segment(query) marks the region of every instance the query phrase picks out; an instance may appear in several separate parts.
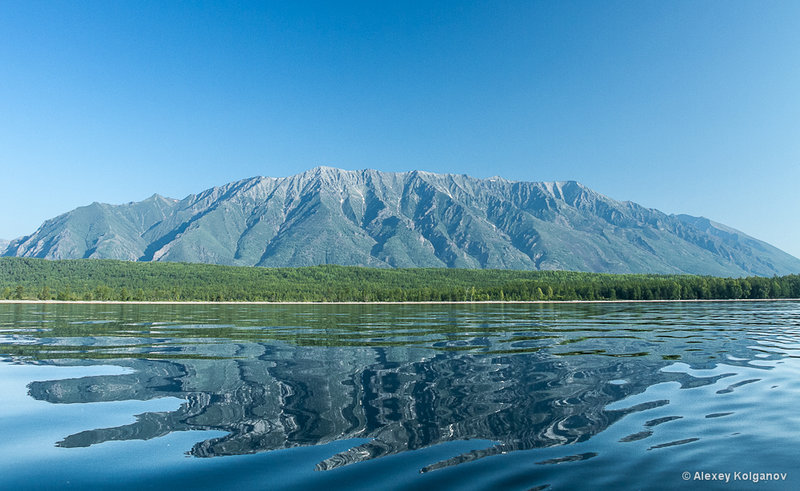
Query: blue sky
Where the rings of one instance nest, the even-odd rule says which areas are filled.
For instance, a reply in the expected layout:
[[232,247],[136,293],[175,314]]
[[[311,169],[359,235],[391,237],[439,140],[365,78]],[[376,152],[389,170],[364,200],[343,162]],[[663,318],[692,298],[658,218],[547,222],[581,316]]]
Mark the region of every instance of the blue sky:
[[144,199],[155,192],[176,198],[227,182],[256,175],[287,176],[318,165],[390,171],[425,170],[524,180],[577,180],[603,194],[669,212],[702,215],[734,227],[800,257],[800,28],[800,2],[787,1],[387,2],[48,2],[7,0],[0,3],[0,213],[0,237],[7,239],[33,232],[45,219],[93,201],[117,203]]

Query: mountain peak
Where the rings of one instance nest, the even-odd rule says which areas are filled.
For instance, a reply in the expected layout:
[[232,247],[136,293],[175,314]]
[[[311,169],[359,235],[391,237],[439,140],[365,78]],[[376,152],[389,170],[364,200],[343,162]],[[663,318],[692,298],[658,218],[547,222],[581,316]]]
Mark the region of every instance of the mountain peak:
[[631,203],[610,199],[573,180],[550,182],[510,181],[499,176],[481,180],[462,174],[438,174],[419,170],[397,173],[363,170],[352,171],[320,166],[286,178],[253,177],[206,190],[179,201],[156,194],[138,203],[85,206],[48,221],[33,234],[10,242],[3,255],[52,258],[107,258],[269,266],[303,266],[328,263],[385,267],[443,267],[575,270],[618,273],[684,273],[732,276],[800,273],[800,260],[731,228],[699,217],[669,215]]
[[154,193],[154,194],[144,200],[145,201],[177,201],[175,199],[163,196],[157,193]]
[[356,171],[349,171],[342,169],[329,166],[320,165],[306,171],[300,174],[305,175],[321,175],[340,174],[351,173]]

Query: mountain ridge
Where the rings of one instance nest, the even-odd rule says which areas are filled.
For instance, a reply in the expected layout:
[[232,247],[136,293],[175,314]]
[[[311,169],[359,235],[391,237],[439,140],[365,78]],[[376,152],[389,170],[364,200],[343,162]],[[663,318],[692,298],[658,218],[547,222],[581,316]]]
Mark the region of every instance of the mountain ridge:
[[574,181],[538,182],[512,181],[499,177],[479,179],[462,174],[437,174],[423,171],[385,172],[370,170],[349,171],[320,166],[289,177],[252,177],[217,186],[178,200],[154,194],[145,200],[118,205],[92,203],[46,221],[35,233],[11,241],[2,255],[49,258],[106,258],[136,261],[180,261],[255,266],[304,266],[329,263],[382,267],[454,267],[514,269],[557,269],[618,273],[684,273],[722,276],[777,275],[800,272],[800,260],[744,233],[702,217],[671,215],[627,201],[617,201]]

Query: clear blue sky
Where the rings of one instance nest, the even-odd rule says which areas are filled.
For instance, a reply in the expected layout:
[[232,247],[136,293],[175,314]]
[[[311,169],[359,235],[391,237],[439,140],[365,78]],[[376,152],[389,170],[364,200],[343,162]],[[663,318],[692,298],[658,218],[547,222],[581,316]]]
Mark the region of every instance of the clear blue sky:
[[0,237],[8,239],[33,232],[45,219],[93,201],[117,203],[143,199],[156,192],[177,198],[234,180],[258,175],[287,176],[318,165],[400,171],[417,169],[523,180],[577,180],[604,194],[668,212],[701,215],[730,225],[800,257],[800,1],[782,1],[390,2],[199,2],[129,1],[49,2],[4,0],[0,8]]

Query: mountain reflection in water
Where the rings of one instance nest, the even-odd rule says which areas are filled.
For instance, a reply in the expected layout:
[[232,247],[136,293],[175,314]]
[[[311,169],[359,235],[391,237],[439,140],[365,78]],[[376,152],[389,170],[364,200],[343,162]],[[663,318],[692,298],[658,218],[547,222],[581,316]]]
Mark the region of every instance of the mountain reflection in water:
[[[712,369],[719,364],[768,370],[752,360],[779,359],[781,354],[752,349],[760,338],[773,339],[776,335],[738,327],[735,304],[725,314],[712,304],[691,306],[692,325],[683,324],[681,306],[610,305],[528,306],[301,307],[280,310],[261,307],[224,308],[220,307],[151,308],[126,306],[118,311],[59,310],[44,313],[41,324],[18,329],[13,340],[2,345],[14,362],[65,365],[113,365],[130,368],[130,373],[32,382],[28,391],[34,399],[60,404],[139,400],[173,397],[185,400],[176,411],[141,413],[132,424],[108,428],[90,429],[66,436],[56,444],[61,447],[85,447],[104,442],[153,439],[177,431],[218,430],[226,435],[196,443],[188,453],[197,457],[237,455],[351,439],[367,442],[317,463],[319,471],[446,442],[470,439],[492,441],[494,445],[426,466],[423,472],[501,453],[582,442],[603,431],[627,414],[668,405],[670,400],[654,398],[626,406],[624,400],[658,384],[675,380],[683,389],[713,384],[732,373],[696,374],[667,368],[679,361],[692,369]],[[634,441],[650,437],[652,430],[645,427],[621,441]],[[764,319],[780,324],[781,314],[764,305]],[[567,457],[574,460],[595,457],[594,452]],[[20,324],[13,316],[3,321],[5,327]]]

